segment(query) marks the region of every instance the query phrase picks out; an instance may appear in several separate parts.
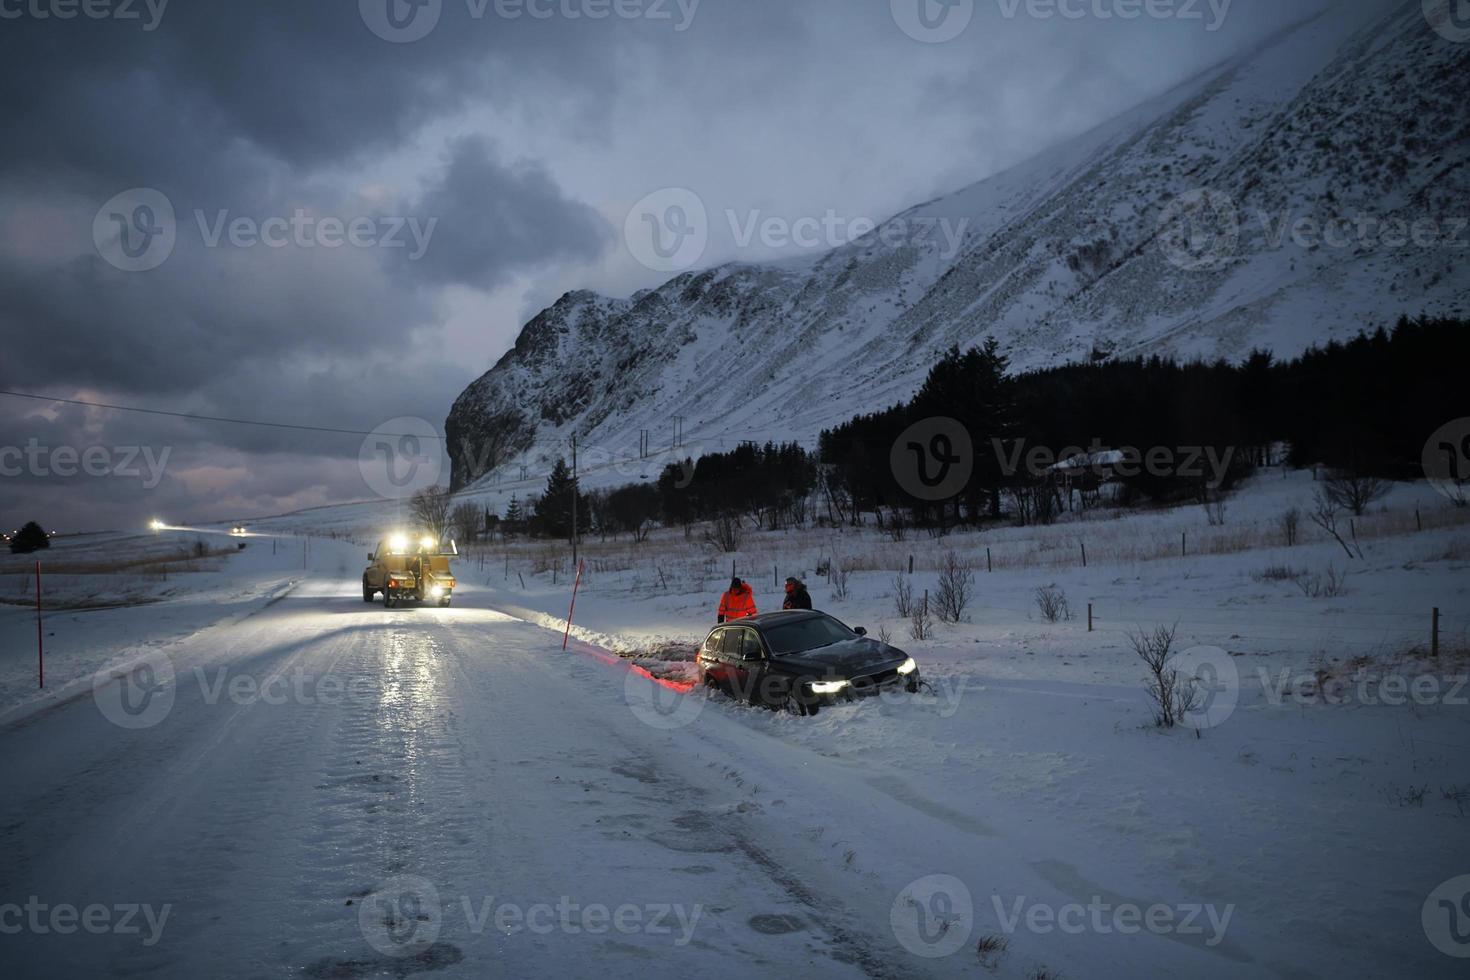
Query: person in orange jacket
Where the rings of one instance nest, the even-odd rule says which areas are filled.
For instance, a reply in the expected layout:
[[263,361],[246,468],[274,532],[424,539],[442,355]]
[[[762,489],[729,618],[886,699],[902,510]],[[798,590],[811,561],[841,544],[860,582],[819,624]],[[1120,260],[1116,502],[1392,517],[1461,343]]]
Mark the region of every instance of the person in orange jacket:
[[741,619],[757,615],[757,609],[750,586],[737,577],[731,579],[731,588],[722,595],[718,609],[717,622],[722,623],[731,620]]

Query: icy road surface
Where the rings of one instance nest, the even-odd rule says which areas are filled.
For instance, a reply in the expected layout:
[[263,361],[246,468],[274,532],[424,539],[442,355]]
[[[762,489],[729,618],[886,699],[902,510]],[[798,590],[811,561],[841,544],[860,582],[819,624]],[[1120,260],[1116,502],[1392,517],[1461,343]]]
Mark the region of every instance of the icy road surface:
[[363,603],[356,582],[309,584],[213,639],[216,649],[194,649],[186,642],[105,687],[11,726],[3,735],[5,795],[0,805],[0,881],[20,933],[0,936],[6,976],[377,976],[439,971],[456,976],[643,976],[676,972],[721,976],[798,972],[822,976],[909,975],[911,966],[894,962],[886,919],[871,922],[765,848],[761,824],[740,819],[752,807],[716,767],[717,753],[682,744],[629,709],[621,670],[559,649],[559,636],[489,611],[461,608],[385,609]]
[[[1436,883],[1467,873],[1462,819],[1439,800],[1408,808],[1378,798],[1386,781],[1463,782],[1461,710],[1314,712],[1253,706],[1202,739],[1151,734],[1136,686],[972,678],[960,698],[944,665],[926,659],[941,696],[849,706],[806,720],[670,692],[586,649],[562,653],[559,634],[491,609],[506,597],[467,581],[453,608],[385,608],[361,602],[355,546],[325,544],[295,588],[183,635],[162,620],[153,642],[110,636],[109,623],[137,623],[138,609],[58,616],[48,642],[109,664],[99,685],[71,683],[0,724],[0,973],[7,977],[841,977],[1025,976],[1043,966],[1071,977],[1389,976],[1397,964],[1419,976],[1456,976],[1460,962],[1434,949],[1419,914]],[[1007,949],[987,959],[975,947],[984,938],[1004,939]],[[1141,930],[1136,915],[1162,913],[1162,925]],[[25,651],[21,623],[7,645]]]

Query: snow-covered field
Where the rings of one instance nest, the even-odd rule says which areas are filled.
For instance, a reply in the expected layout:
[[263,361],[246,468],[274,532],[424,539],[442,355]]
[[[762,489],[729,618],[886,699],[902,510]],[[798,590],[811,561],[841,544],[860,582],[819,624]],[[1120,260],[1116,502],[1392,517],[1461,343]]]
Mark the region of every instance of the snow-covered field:
[[[352,976],[700,973],[714,975],[1027,976],[1040,968],[1069,977],[1462,976],[1451,920],[1438,904],[1470,870],[1470,687],[1466,687],[1470,523],[1425,486],[1401,485],[1356,526],[1362,560],[1305,528],[1296,548],[1277,544],[1276,516],[1310,497],[1311,474],[1265,471],[1230,500],[1224,525],[1211,527],[1200,507],[894,542],[874,531],[751,533],[733,557],[672,531],[645,543],[590,543],[570,653],[560,652],[571,564],[544,542],[465,555],[454,608],[389,610],[362,604],[356,581],[372,528],[328,511],[256,523],[247,549],[168,583],[179,591],[151,605],[51,614],[47,649],[76,698],[34,697],[34,619],[7,605],[0,687],[11,721],[0,721],[0,903],[138,905],[141,933],[62,934],[49,924],[0,936],[0,956],[26,975]],[[870,700],[801,719],[665,687],[596,652],[622,651],[662,674],[685,674],[679,655],[707,629],[733,562],[764,608],[780,602],[772,579],[804,574],[819,608],[890,638],[919,659],[933,693]],[[1195,726],[1156,728],[1127,631],[1178,622],[1179,648],[1207,645],[1217,698]],[[912,553],[916,594],[936,587],[935,563],[950,548],[977,564],[969,620],[914,641],[891,596]],[[167,710],[142,728],[114,723],[133,664],[149,666]],[[1034,592],[1052,584],[1067,596],[1073,618],[1046,622]],[[853,569],[843,599],[814,568],[830,557]],[[1307,595],[1329,568],[1347,573],[1343,595]],[[88,673],[107,663],[125,675],[94,690]],[[1428,659],[1433,608],[1441,609],[1440,657]],[[292,537],[325,526],[361,540]],[[170,910],[152,942],[145,912]]]

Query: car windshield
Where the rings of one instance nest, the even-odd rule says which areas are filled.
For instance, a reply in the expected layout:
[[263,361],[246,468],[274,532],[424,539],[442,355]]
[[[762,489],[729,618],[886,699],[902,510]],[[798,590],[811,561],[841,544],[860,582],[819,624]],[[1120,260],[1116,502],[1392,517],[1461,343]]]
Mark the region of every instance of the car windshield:
[[838,622],[825,616],[819,616],[766,628],[764,633],[773,655],[780,656],[807,651],[853,638],[854,634]]

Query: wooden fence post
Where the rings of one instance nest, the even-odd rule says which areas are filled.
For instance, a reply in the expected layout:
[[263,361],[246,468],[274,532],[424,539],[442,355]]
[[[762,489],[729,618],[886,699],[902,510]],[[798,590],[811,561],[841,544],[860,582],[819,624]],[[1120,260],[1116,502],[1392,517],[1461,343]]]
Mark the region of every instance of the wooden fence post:
[[1087,614],[1088,632],[1090,633],[1094,631],[1093,603],[1089,602],[1087,605]]
[[1439,657],[1439,637],[1440,609],[1434,606],[1432,613],[1431,656],[1435,658]]

